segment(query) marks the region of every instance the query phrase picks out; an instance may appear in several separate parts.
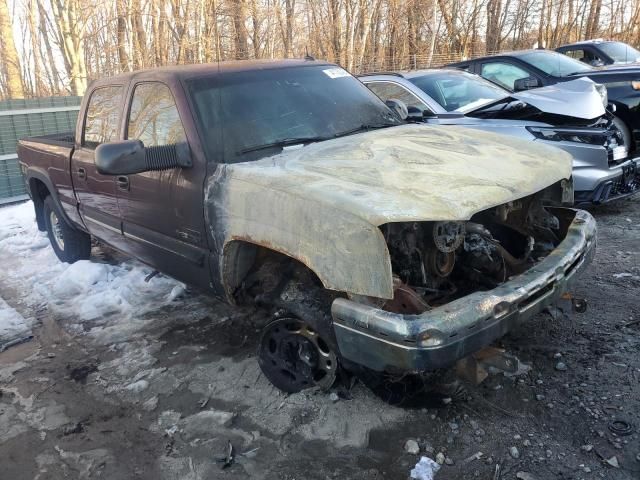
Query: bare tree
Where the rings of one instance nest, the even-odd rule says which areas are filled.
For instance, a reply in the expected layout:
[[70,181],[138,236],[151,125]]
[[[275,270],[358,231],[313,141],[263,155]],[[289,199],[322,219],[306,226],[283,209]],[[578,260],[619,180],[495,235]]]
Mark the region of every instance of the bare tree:
[[10,14],[7,0],[0,0],[0,59],[1,65],[5,79],[6,90],[9,98],[23,98],[25,94],[24,86],[20,63],[14,40]]

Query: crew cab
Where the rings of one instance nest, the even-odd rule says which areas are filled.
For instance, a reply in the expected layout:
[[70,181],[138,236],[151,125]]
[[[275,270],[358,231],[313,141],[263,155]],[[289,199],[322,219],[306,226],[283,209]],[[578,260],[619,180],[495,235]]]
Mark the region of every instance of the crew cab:
[[433,69],[404,72],[368,74],[359,76],[361,80],[384,101],[394,99],[403,102],[419,121],[436,125],[460,125],[546,143],[564,150],[574,157],[573,173],[575,205],[600,204],[628,197],[640,191],[640,159],[628,157],[627,148],[622,144],[622,135],[613,122],[611,113],[606,111],[597,85],[586,77],[559,84],[527,91],[511,92],[478,76],[456,69]]
[[40,230],[46,230],[59,259],[68,262],[90,258],[92,236],[174,277],[237,304],[252,303],[267,309],[270,320],[260,336],[258,361],[267,379],[289,393],[313,386],[331,387],[339,368],[362,367],[374,372],[415,373],[446,367],[484,347],[561,297],[594,255],[596,226],[588,212],[562,207],[572,202],[571,157],[558,149],[462,127],[439,127],[406,123],[364,85],[340,67],[322,61],[251,61],[165,68],[100,79],[91,85],[82,103],[75,134],[22,139],[17,150]]
[[552,85],[586,77],[606,87],[608,100],[615,108],[615,121],[624,138],[624,144],[631,154],[637,152],[640,139],[640,117],[638,106],[640,99],[640,68],[636,67],[615,65],[607,67],[596,68],[557,52],[539,49],[501,53],[497,55],[477,58],[448,65],[450,67],[462,69],[479,75],[511,91],[519,91]]

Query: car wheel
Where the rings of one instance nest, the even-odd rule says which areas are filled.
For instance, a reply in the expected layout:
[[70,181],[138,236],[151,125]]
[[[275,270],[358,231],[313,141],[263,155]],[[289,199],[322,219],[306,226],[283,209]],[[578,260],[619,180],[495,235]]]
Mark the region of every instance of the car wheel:
[[630,130],[626,124],[620,117],[614,116],[612,121],[621,134],[622,138],[623,145],[627,148],[629,152],[632,152],[635,148],[631,134]]
[[44,217],[47,233],[53,249],[59,259],[64,262],[71,263],[84,259],[89,259],[91,251],[91,237],[87,233],[74,229],[66,222],[54,200],[50,195],[45,199],[43,209]]
[[278,307],[275,318],[263,329],[258,350],[259,365],[263,373],[272,384],[284,392],[293,393],[315,386],[327,391],[334,384],[339,367],[337,347],[330,314],[330,303],[322,291],[312,289],[308,290],[306,286],[291,280],[283,289],[275,306]]

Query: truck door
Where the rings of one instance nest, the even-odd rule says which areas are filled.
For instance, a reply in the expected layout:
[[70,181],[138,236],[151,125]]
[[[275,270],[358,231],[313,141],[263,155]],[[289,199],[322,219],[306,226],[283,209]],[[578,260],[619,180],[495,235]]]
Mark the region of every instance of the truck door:
[[98,238],[119,247],[124,240],[121,231],[121,221],[116,192],[116,181],[113,176],[100,174],[97,170],[94,159],[95,148],[102,143],[118,140],[118,136],[123,97],[123,85],[97,87],[90,93],[80,138],[72,157],[71,166],[71,176],[75,193],[78,201],[80,214],[89,232]]
[[[203,160],[193,157],[191,167],[152,171],[118,177],[117,192],[123,220],[123,231],[127,244],[127,251],[161,271],[186,282],[209,288],[209,277],[203,207],[203,185],[206,174],[206,165]],[[145,147],[145,155],[150,156],[190,155],[187,137],[172,93],[168,86],[159,82],[141,82],[134,86],[125,127],[125,139],[140,139]]]

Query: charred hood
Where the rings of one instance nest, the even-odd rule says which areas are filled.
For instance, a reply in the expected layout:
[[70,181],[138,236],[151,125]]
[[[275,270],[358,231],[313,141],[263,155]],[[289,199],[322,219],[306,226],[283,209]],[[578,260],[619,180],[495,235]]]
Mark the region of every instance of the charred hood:
[[228,179],[245,182],[314,202],[354,215],[376,226],[391,222],[412,221],[466,220],[479,211],[530,195],[571,176],[572,157],[560,150],[528,141],[456,126],[442,128],[424,125],[405,125],[331,140],[291,150],[258,161],[226,166]]

